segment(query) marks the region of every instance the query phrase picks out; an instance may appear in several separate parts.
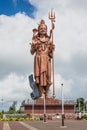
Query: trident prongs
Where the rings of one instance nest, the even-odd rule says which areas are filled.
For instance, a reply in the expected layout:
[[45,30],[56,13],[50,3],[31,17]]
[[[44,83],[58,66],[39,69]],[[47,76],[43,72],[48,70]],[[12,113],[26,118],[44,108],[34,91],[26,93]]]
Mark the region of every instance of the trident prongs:
[[50,13],[49,11],[49,15],[48,16],[51,21],[55,21],[55,12],[53,12],[52,8]]

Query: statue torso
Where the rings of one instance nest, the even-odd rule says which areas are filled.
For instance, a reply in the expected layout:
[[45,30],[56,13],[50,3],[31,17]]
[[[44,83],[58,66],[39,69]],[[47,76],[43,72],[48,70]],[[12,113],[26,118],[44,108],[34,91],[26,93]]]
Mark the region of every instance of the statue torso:
[[36,47],[37,45],[36,54],[47,54],[48,56],[49,50],[49,37],[45,38],[46,37],[43,38],[37,37],[37,40]]

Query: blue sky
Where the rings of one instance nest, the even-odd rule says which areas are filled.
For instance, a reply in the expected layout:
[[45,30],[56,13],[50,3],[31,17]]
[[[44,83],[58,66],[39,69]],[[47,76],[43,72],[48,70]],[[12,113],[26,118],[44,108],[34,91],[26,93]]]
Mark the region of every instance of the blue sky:
[[0,14],[3,14],[9,16],[14,15],[19,12],[24,13],[30,17],[33,18],[35,17],[34,14],[35,11],[37,10],[35,6],[31,4],[28,0],[0,0]]

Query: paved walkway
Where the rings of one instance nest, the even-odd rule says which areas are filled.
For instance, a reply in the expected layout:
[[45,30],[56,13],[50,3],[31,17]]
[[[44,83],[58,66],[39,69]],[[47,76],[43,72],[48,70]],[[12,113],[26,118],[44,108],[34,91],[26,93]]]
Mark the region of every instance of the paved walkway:
[[64,127],[61,127],[61,121],[57,120],[58,121],[48,121],[47,123],[43,123],[43,121],[19,121],[21,122],[15,121],[6,121],[0,122],[0,130],[63,130],[61,129],[65,130],[63,129],[68,130],[87,130],[87,121],[85,120],[65,120],[64,125]]
[[10,130],[10,126],[9,126],[8,122],[4,122],[3,126],[3,130]]

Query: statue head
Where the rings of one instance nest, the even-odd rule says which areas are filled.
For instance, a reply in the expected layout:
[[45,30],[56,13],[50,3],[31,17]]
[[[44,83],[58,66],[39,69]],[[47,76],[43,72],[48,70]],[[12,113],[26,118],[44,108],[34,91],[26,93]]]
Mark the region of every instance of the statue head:
[[39,25],[38,28],[38,34],[41,35],[47,35],[47,25],[46,25],[44,20],[41,20]]

